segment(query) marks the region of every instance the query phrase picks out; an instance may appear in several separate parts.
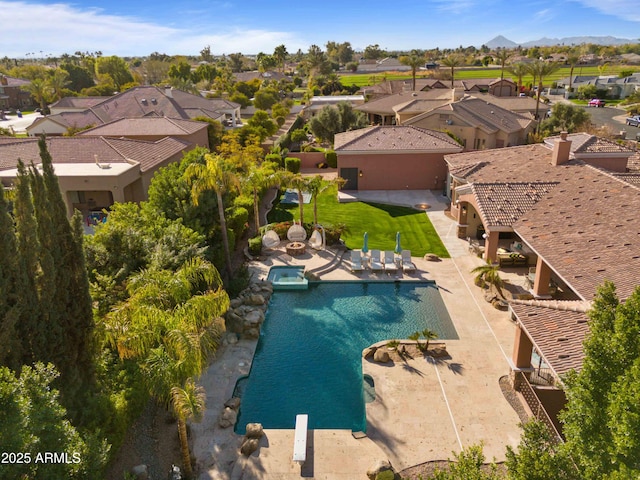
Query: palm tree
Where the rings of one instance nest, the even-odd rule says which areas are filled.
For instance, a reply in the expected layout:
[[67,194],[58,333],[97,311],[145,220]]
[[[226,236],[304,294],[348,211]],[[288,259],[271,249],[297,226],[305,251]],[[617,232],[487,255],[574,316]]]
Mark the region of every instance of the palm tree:
[[55,101],[60,100],[63,96],[63,91],[66,86],[70,83],[69,79],[69,74],[64,70],[60,69],[56,69],[53,73],[53,75],[48,79],[47,84],[52,91],[53,100]]
[[42,110],[46,110],[46,104],[49,100],[49,96],[50,92],[48,86],[45,81],[39,78],[34,79],[28,84],[20,88],[28,92],[29,92],[34,99],[40,106]]
[[182,457],[186,478],[192,478],[193,473],[186,426],[186,422],[191,419],[199,422],[202,418],[204,412],[206,395],[203,387],[196,385],[192,378],[188,378],[183,389],[175,385],[171,390],[172,403],[174,414],[177,420]]
[[425,350],[428,350],[430,340],[434,340],[434,339],[438,338],[438,336],[436,332],[432,330],[428,329],[424,329],[421,333],[422,333],[422,336],[426,339],[427,343],[426,342]]
[[537,89],[535,119],[538,120],[539,118],[539,106],[541,93],[542,91],[544,78],[550,75],[559,69],[559,65],[555,63],[549,63],[543,60],[536,60],[529,65],[529,72],[538,80]]
[[264,190],[279,185],[282,181],[282,176],[267,165],[263,165],[259,166],[255,165],[250,168],[248,173],[244,178],[243,182],[252,192],[254,203],[254,222],[256,235],[260,227],[259,208],[260,193]]
[[512,64],[505,67],[506,70],[517,78],[518,92],[521,92],[522,88],[522,80],[525,75],[529,72],[528,65],[522,62],[517,62]]
[[477,285],[481,286],[488,284],[491,288],[495,287],[498,293],[502,295],[501,288],[503,284],[502,280],[499,275],[499,265],[495,265],[489,263],[476,267],[470,272],[476,274],[474,281]]
[[226,262],[225,268],[228,278],[232,278],[231,261],[231,256],[224,208],[223,195],[230,191],[238,189],[238,179],[230,170],[226,168],[224,160],[220,155],[208,154],[205,157],[205,165],[194,163],[187,168],[184,175],[191,184],[192,199],[197,207],[200,195],[207,190],[214,190],[216,194],[218,207],[218,213]]
[[321,175],[317,175],[308,179],[305,185],[306,190],[312,195],[314,220],[314,225],[318,225],[317,206],[317,199],[319,195],[335,184],[339,189],[346,181],[340,177],[326,181]]
[[411,67],[412,77],[412,90],[415,91],[416,89],[416,73],[419,68],[424,62],[424,57],[418,54],[417,50],[412,50],[410,55],[406,56],[400,56],[399,61],[404,65]]
[[288,53],[285,45],[283,44],[276,46],[274,50],[273,56],[281,67],[281,72],[284,73],[285,67],[285,62],[288,55]]
[[569,86],[569,91],[572,91],[573,74],[575,66],[577,65],[580,59],[580,55],[577,53],[570,53],[567,58],[567,63],[570,67]]
[[291,187],[297,190],[299,209],[299,216],[300,224],[304,223],[303,213],[304,211],[304,204],[303,191],[308,191],[309,187],[309,181],[308,177],[305,177],[298,173],[299,174],[289,174],[286,179],[286,183]]
[[497,60],[501,67],[501,80],[503,80],[504,76],[504,74],[505,66],[512,55],[511,52],[510,52],[503,48],[504,49],[499,49],[497,50],[495,55],[496,59]]
[[455,68],[462,64],[462,59],[459,55],[455,54],[451,54],[441,60],[442,64],[451,69],[451,88],[454,89],[455,72]]

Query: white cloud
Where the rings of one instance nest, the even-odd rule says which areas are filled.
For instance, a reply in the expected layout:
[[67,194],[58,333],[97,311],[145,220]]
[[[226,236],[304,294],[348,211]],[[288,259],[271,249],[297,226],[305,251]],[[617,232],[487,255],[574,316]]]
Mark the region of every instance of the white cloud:
[[623,20],[634,22],[640,22],[640,11],[637,0],[574,0],[583,5],[595,9],[607,15],[614,16]]
[[549,21],[555,17],[553,10],[549,9],[542,9],[544,10],[537,11],[534,16],[534,19],[539,22]]
[[436,7],[440,12],[452,14],[461,14],[463,13],[471,15],[473,14],[473,8],[475,8],[475,2],[472,0],[434,0],[433,3],[436,4]]
[[305,43],[288,33],[236,27],[228,27],[222,34],[216,29],[210,34],[190,29],[167,27],[137,18],[104,14],[101,9],[79,9],[67,4],[34,4],[21,1],[0,1],[0,20],[2,39],[1,56],[23,58],[29,53],[57,56],[78,51],[101,51],[105,55],[119,55],[124,56],[147,55],[155,51],[170,54],[198,54],[205,45],[211,45],[212,53],[224,53],[241,52],[245,53],[270,52],[277,44],[286,43],[289,48],[305,47]]

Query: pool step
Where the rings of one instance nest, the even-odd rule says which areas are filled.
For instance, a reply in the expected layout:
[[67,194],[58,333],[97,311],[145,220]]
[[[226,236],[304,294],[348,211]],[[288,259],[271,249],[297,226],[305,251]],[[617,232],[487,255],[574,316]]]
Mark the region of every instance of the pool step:
[[343,256],[345,255],[346,251],[345,247],[340,247],[335,253],[331,261],[326,264],[316,268],[308,271],[307,273],[311,275],[319,277],[332,271],[336,269],[341,265]]

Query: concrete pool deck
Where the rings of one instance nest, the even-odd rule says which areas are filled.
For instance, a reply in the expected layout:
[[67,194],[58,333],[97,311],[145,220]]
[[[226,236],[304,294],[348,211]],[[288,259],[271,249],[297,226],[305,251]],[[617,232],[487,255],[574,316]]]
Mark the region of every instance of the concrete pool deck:
[[[225,346],[200,381],[207,391],[207,409],[203,421],[190,425],[194,440],[193,453],[198,462],[198,479],[231,479],[240,480],[312,478],[321,479],[366,479],[366,471],[379,460],[389,459],[397,471],[432,460],[446,460],[464,447],[483,442],[486,459],[504,460],[507,445],[517,446],[520,437],[519,418],[503,395],[498,382],[500,377],[508,374],[515,328],[507,312],[498,311],[484,301],[482,290],[474,286],[470,269],[482,264],[482,260],[469,254],[464,241],[455,237],[455,223],[445,216],[438,198],[421,199],[435,207],[427,213],[453,257],[435,263],[415,257],[416,274],[351,274],[347,258],[320,278],[324,280],[368,279],[423,279],[436,281],[460,339],[446,341],[449,357],[437,361],[421,358],[390,366],[363,361],[363,372],[371,375],[375,382],[376,400],[366,405],[367,421],[367,437],[356,439],[349,430],[314,430],[309,432],[307,461],[302,468],[292,461],[294,430],[266,430],[259,450],[247,458],[238,454],[241,438],[230,429],[221,429],[217,424],[217,418],[225,401],[231,397],[237,378],[248,373],[257,341],[242,340],[238,344]],[[332,261],[334,254],[327,251],[308,253],[296,258],[276,250],[263,261],[249,264],[255,278],[264,278],[272,265],[305,265],[308,270],[318,269]],[[407,201],[413,205],[421,202],[410,196]]]

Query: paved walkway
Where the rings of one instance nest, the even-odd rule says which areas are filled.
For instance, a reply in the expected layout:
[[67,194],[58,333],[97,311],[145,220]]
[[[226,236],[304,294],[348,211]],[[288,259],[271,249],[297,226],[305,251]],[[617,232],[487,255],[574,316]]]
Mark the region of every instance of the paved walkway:
[[[389,198],[407,206],[425,202],[431,205],[428,214],[453,257],[437,262],[428,262],[420,258],[413,258],[419,270],[414,274],[375,274],[368,272],[353,276],[346,261],[322,276],[322,280],[411,278],[435,280],[460,338],[446,341],[449,357],[436,362],[424,358],[409,360],[404,364],[386,366],[363,361],[363,372],[373,376],[377,400],[367,405],[367,436],[357,440],[346,430],[314,430],[309,435],[308,463],[301,468],[291,461],[293,445],[293,430],[267,430],[260,449],[249,458],[239,457],[240,438],[231,432],[218,428],[215,422],[224,402],[231,396],[237,377],[248,373],[256,342],[242,341],[236,345],[226,347],[202,379],[208,394],[206,419],[191,427],[194,434],[194,452],[199,464],[199,479],[292,479],[301,477],[323,479],[366,479],[365,471],[381,459],[389,459],[397,470],[428,461],[447,459],[464,447],[483,442],[485,455],[490,459],[504,460],[506,445],[517,445],[519,438],[518,417],[502,394],[498,380],[509,372],[509,359],[513,346],[514,326],[506,312],[497,311],[484,301],[481,290],[474,286],[470,270],[483,262],[478,258],[467,253],[465,242],[455,237],[455,222],[444,215],[445,198],[429,192],[367,192],[367,201]],[[255,278],[266,276],[269,266],[287,264],[304,265],[310,270],[326,264],[333,258],[334,252],[325,251],[292,257],[277,249],[262,262],[252,262],[250,268]]]

